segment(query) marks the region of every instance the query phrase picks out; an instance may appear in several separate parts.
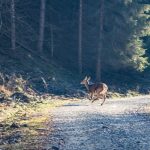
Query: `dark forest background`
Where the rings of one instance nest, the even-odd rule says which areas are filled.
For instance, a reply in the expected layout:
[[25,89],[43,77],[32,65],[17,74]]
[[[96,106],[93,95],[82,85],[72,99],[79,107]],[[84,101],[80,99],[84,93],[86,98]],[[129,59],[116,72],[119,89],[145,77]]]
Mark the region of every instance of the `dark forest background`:
[[0,0],[0,73],[7,76],[15,75],[20,76],[34,84],[33,86],[40,91],[44,91],[44,85],[48,85],[48,91],[55,93],[65,93],[70,92],[71,87],[79,87],[80,80],[86,75],[92,76],[93,81],[99,81],[107,83],[111,89],[115,88],[119,91],[121,88],[125,92],[129,89],[139,90],[141,92],[149,92],[150,76],[149,77],[150,69],[150,4],[149,0],[60,0],[38,0],[34,1],[24,0]]

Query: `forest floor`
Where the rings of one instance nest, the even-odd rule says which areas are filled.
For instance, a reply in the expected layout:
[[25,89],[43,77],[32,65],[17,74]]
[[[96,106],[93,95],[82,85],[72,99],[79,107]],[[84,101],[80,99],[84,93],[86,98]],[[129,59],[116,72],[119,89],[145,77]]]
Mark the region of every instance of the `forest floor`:
[[[13,111],[10,110],[11,106],[0,107],[4,109],[0,113],[1,120],[0,121],[0,150],[59,150],[127,150],[146,150],[150,149],[150,104],[150,96],[140,96],[133,98],[129,98],[107,99],[103,106],[99,105],[102,103],[99,101],[92,103],[86,99],[67,99],[62,101],[59,97],[57,100],[52,101],[48,101],[37,104],[33,107],[28,105],[24,106],[19,105],[13,106]],[[11,111],[10,115],[7,110]],[[24,107],[24,110],[19,108]]]
[[39,150],[43,149],[44,140],[45,140],[50,133],[52,129],[52,117],[50,111],[56,107],[59,106],[63,105],[67,103],[67,101],[59,100],[55,99],[51,100],[46,100],[46,99],[43,101],[26,103],[22,103],[10,102],[0,103],[0,150]]

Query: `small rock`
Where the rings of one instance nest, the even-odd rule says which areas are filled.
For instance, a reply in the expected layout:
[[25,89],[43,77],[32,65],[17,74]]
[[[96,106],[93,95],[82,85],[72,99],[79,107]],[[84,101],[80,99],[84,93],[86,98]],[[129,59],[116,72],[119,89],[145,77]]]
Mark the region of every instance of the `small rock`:
[[59,150],[59,148],[54,146],[52,146],[52,150]]
[[108,127],[106,126],[102,126],[102,129],[108,129]]
[[24,127],[28,127],[28,124],[23,124],[20,126]]
[[137,141],[135,142],[139,144],[140,142],[141,141]]
[[4,125],[0,123],[0,127],[4,127]]
[[12,93],[11,98],[14,100],[19,100],[21,102],[29,103],[30,101],[29,97],[28,97],[22,93],[17,92],[13,94]]
[[5,100],[5,96],[1,94],[0,95],[0,101],[2,104]]
[[11,128],[19,128],[20,126],[18,124],[14,123],[12,123],[13,124],[9,127]]

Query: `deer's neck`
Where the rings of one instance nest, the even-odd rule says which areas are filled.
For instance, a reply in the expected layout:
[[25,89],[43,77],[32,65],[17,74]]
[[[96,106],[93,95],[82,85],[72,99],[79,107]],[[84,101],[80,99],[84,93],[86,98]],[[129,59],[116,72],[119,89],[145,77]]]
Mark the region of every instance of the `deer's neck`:
[[85,86],[88,92],[89,92],[89,86],[87,82],[85,85]]

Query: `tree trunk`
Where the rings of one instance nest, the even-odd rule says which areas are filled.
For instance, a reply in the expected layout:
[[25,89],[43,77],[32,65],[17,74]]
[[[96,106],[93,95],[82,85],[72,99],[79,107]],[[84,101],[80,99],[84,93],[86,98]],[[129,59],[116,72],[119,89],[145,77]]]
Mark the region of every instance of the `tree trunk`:
[[3,22],[2,24],[2,1],[0,1],[0,31],[1,33],[2,26]]
[[41,54],[43,50],[44,33],[45,21],[45,12],[46,4],[46,0],[41,0],[40,16],[40,25],[39,34],[38,49]]
[[11,47],[14,52],[16,49],[16,28],[15,19],[16,21],[15,14],[15,0],[11,0]]
[[79,74],[82,74],[82,0],[80,0],[79,9],[79,41],[78,54],[78,64]]
[[101,78],[102,65],[101,62],[102,57],[101,59],[101,54],[103,46],[103,26],[104,12],[104,0],[100,0],[100,19],[99,34],[99,41],[97,55],[97,60],[96,73],[96,77],[97,81],[101,81],[102,76]]
[[54,52],[54,38],[53,29],[53,25],[51,25],[50,28],[51,32],[50,30],[51,34],[51,58],[53,58]]

